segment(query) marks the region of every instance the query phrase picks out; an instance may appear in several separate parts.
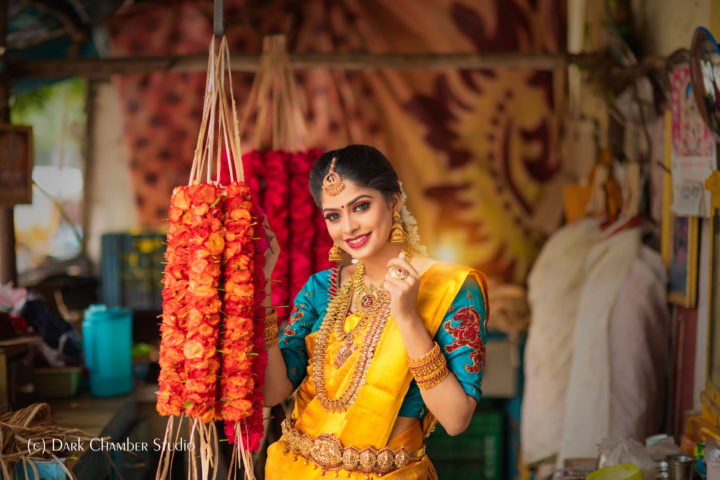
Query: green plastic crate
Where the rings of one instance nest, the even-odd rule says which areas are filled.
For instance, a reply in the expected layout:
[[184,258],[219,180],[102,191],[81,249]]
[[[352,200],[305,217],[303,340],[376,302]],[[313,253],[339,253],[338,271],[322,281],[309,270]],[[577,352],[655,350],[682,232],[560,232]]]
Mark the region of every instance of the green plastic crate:
[[484,411],[475,413],[468,428],[463,434],[454,437],[446,434],[442,427],[438,427],[429,437],[427,441],[427,451],[436,468],[440,480],[457,478],[485,480],[499,480],[503,478],[504,439],[505,429],[503,412],[498,411]]

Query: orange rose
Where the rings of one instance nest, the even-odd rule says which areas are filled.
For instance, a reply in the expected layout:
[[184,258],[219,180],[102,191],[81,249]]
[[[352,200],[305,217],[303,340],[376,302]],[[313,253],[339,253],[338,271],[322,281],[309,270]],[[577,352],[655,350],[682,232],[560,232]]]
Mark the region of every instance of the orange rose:
[[230,211],[229,216],[230,220],[237,221],[244,220],[249,221],[251,217],[250,212],[246,209],[242,209],[238,208]]
[[209,239],[206,241],[205,245],[209,251],[211,255],[217,256],[221,254],[225,245],[225,242],[222,235],[216,232],[210,235]]
[[192,210],[194,215],[201,216],[205,215],[209,210],[209,206],[207,203],[203,203],[198,205],[193,206]]
[[189,340],[184,344],[183,350],[185,357],[190,359],[197,358],[201,356],[203,352],[203,348],[201,344],[197,341],[193,340]]
[[212,327],[205,323],[201,324],[198,328],[198,333],[204,337],[208,337],[212,336],[215,332],[215,328]]
[[187,187],[181,186],[173,189],[171,200],[172,205],[181,209],[185,209],[189,208],[189,204],[190,200],[187,191]]

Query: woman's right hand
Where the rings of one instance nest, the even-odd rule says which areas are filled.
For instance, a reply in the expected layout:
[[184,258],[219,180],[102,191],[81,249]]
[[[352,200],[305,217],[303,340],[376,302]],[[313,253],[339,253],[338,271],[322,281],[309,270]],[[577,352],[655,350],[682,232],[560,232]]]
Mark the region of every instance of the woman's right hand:
[[266,239],[268,244],[268,248],[265,252],[265,260],[266,258],[265,266],[263,270],[265,277],[268,281],[267,286],[271,285],[269,281],[276,265],[280,254],[280,248],[276,236],[269,226],[266,218],[264,224]]

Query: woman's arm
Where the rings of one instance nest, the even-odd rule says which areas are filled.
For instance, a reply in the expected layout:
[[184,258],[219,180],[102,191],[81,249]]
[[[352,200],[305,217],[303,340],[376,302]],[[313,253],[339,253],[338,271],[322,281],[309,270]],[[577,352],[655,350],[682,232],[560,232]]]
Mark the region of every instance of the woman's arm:
[[[265,382],[263,386],[262,391],[264,397],[263,406],[272,406],[276,405],[292,394],[294,387],[288,376],[285,362],[279,347],[277,344],[267,350],[268,358],[265,374]],[[266,289],[266,297],[263,304],[268,312],[271,308],[271,295],[270,282],[268,282]]]
[[[434,342],[417,311],[417,300],[420,278],[418,273],[402,254],[388,263],[390,267],[402,267],[408,271],[408,277],[402,280],[395,278],[389,273],[385,277],[385,289],[390,292],[392,304],[391,308],[392,314],[399,328],[409,359],[417,359],[424,356],[434,348]],[[448,361],[449,375],[436,385],[420,390],[425,405],[450,435],[458,435],[467,429],[473,414],[477,401],[475,397],[469,394],[453,372]],[[457,296],[463,299],[456,306],[457,300],[453,302],[453,308],[464,307],[469,302],[482,304],[482,315],[475,311],[472,324],[466,328],[478,330],[472,345],[462,346],[453,344],[446,346],[445,352],[453,351],[455,356],[469,358],[468,372],[477,371],[473,374],[478,386],[468,384],[467,388],[475,394],[480,394],[478,389],[482,373],[482,365],[475,363],[475,359],[484,360],[484,356],[480,350],[485,348],[482,337],[484,316],[484,307],[481,290],[475,285],[475,299],[466,288],[465,284]],[[442,324],[449,327],[447,332],[453,332],[452,321],[453,316],[449,311]],[[464,369],[466,365],[462,358],[452,363],[462,364]]]
[[[437,419],[449,435],[457,435],[465,431],[469,425],[476,405],[476,399],[466,393],[455,375],[451,373],[443,381],[431,388],[420,390],[424,402],[428,409]],[[433,341],[417,313],[415,318],[396,319],[408,354],[408,358],[418,358],[429,352],[434,346]]]
[[[285,361],[277,344],[270,347],[267,351],[268,357],[265,375],[265,382],[262,389],[264,406],[273,406],[278,404],[290,395],[293,391],[293,385],[288,376]],[[270,229],[266,218],[265,220],[265,232],[268,243],[268,248],[265,254],[264,276],[267,280],[266,282],[265,297],[262,304],[268,314],[272,311],[271,277],[280,253],[280,248],[276,237]]]

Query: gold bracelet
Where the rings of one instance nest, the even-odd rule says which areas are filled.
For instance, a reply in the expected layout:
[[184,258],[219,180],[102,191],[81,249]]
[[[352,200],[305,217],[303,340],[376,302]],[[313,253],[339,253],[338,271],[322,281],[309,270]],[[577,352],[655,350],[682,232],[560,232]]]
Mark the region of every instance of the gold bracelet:
[[277,322],[277,314],[273,309],[265,318],[264,344],[266,351],[279,343],[279,332]]
[[266,314],[265,319],[265,327],[267,328],[273,325],[277,328],[277,324],[278,316],[275,310],[271,309],[269,313]]
[[446,360],[440,349],[438,343],[434,342],[433,348],[427,353],[416,359],[408,359],[409,367],[410,371],[417,382],[419,388],[425,390],[433,387],[443,381],[450,373],[448,369]]

